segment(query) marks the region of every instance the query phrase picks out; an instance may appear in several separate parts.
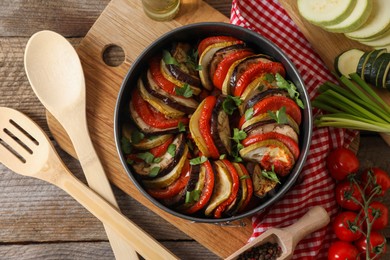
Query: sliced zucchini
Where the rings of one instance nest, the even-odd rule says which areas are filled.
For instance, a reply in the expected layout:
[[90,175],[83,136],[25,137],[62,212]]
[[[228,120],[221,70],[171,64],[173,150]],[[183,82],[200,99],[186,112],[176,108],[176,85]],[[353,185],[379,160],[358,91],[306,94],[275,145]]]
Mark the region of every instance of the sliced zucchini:
[[390,29],[383,34],[379,37],[372,40],[362,41],[363,40],[359,41],[363,44],[370,46],[376,47],[380,46],[384,46],[390,44]]
[[351,13],[346,19],[341,22],[334,25],[326,26],[322,27],[326,30],[335,33],[346,33],[351,32],[357,29],[363,25],[367,20],[369,17],[371,13],[373,4],[372,5],[372,0],[357,0],[356,4]]
[[314,24],[321,26],[328,26],[337,24],[345,20],[352,12],[356,3],[356,0],[336,0],[332,1],[326,0],[298,0],[298,8],[299,12],[305,19]]
[[363,71],[363,69],[366,64],[368,60],[368,56],[369,56],[371,52],[365,52],[361,58],[360,58],[357,66],[356,73],[361,77],[362,77]]
[[346,36],[353,39],[358,40],[370,38],[377,36],[381,34],[390,28],[390,17],[389,13],[390,7],[390,0],[377,0],[373,2],[373,8],[369,17],[365,24],[358,29],[349,33],[345,33]]
[[[380,75],[381,68],[383,70],[382,66],[386,67],[390,59],[390,54],[388,53],[384,53],[386,54],[383,54],[374,61],[372,65],[370,76],[367,80],[369,83],[380,88],[382,87],[382,84],[378,84],[383,78],[384,74]],[[384,70],[383,73],[385,72]]]
[[365,52],[358,49],[351,49],[342,53],[335,58],[334,66],[337,74],[342,75],[349,77],[349,74],[353,73],[357,71],[358,65],[362,58]]
[[203,100],[198,107],[192,116],[191,116],[189,124],[189,129],[192,137],[196,145],[202,154],[207,157],[210,157],[210,153],[208,149],[205,141],[202,136],[200,132],[199,121],[201,114],[201,112],[205,102],[205,100]]
[[362,74],[362,79],[368,81],[370,81],[369,80],[371,76],[371,71],[373,67],[373,65],[376,59],[378,59],[381,55],[386,53],[387,51],[384,49],[379,49],[371,52],[370,53],[368,57],[368,59],[365,66],[364,66]]

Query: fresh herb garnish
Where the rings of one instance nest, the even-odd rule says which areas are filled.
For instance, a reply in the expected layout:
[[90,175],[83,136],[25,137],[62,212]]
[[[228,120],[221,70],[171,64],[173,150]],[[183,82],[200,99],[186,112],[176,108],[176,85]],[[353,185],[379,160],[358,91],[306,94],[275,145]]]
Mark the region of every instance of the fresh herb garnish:
[[271,171],[269,171],[265,170],[265,169],[261,171],[262,176],[264,176],[264,177],[269,179],[275,182],[280,183],[279,179],[277,175],[274,170],[274,166],[272,164],[272,168]]
[[143,133],[136,129],[133,129],[135,130],[131,132],[131,141],[133,144],[137,144],[146,136]]
[[121,139],[121,146],[122,150],[125,154],[129,154],[132,153],[133,148],[130,142],[127,138],[123,136]]
[[238,178],[241,180],[250,179],[250,176],[248,175],[243,175]]
[[275,81],[275,76],[274,75],[270,73],[266,73],[265,76],[265,80],[270,83],[273,83],[271,82]]
[[237,129],[239,128],[234,128],[233,131],[233,135],[232,139],[237,143],[239,144],[241,140],[244,140],[247,136],[246,132],[242,130]]
[[193,93],[193,92],[189,84],[185,84],[181,87],[177,87],[176,85],[175,89],[175,93],[180,96],[182,96],[188,98],[192,97]]
[[146,152],[142,153],[138,153],[136,156],[144,161],[149,164],[152,163],[155,158],[154,159],[154,155],[149,152]]
[[202,155],[201,157],[197,157],[192,159],[190,159],[190,165],[197,165],[202,164],[207,161],[207,157],[206,157]]
[[176,150],[176,145],[174,144],[170,144],[168,147],[167,152],[173,157],[175,156]]
[[184,122],[179,122],[178,125],[179,132],[185,132],[186,130],[186,128],[184,124],[182,123]]
[[148,175],[150,177],[156,177],[158,174],[160,170],[160,167],[156,167],[158,166],[154,167],[150,170],[150,171]]
[[300,95],[295,85],[290,81],[285,80],[278,72],[275,76],[277,85],[280,89],[284,89],[288,91],[289,95],[292,99],[294,99],[298,106],[304,109],[304,105],[302,101],[299,97]]
[[232,115],[235,110],[236,110],[238,106],[242,104],[243,101],[238,97],[236,97],[228,95],[223,102],[222,105],[223,110],[229,115]]
[[191,203],[198,201],[199,201],[201,193],[201,191],[199,190],[193,190],[191,191],[187,191],[186,193],[185,202],[186,204]]
[[126,159],[127,164],[131,165],[134,164],[134,160],[129,158]]
[[193,69],[199,71],[202,69],[201,65],[200,65],[197,63],[199,54],[197,49],[192,49],[188,56],[187,54],[186,64]]
[[162,161],[162,158],[160,157],[156,157],[153,159],[153,163],[158,163]]
[[219,158],[220,160],[221,158],[221,160],[226,158],[226,154],[221,154]]
[[253,107],[250,108],[246,110],[244,115],[246,120],[249,120],[253,117],[254,111]]
[[165,50],[163,50],[163,60],[165,64],[170,65],[174,65],[179,66],[179,64],[177,60],[173,57],[169,51]]
[[286,107],[282,106],[279,110],[275,111],[268,111],[268,115],[273,119],[279,124],[284,124],[288,123],[288,120],[286,112]]

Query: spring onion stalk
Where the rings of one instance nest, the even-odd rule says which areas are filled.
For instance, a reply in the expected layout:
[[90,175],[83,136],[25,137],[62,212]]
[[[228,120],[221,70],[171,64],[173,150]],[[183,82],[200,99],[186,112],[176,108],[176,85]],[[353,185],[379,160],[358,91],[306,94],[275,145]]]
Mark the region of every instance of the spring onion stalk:
[[351,79],[344,76],[340,76],[340,85],[335,84],[330,82],[326,82],[319,87],[320,94],[311,102],[313,106],[326,112],[326,114],[317,116],[314,122],[316,126],[323,127],[335,127],[378,132],[390,134],[390,106],[373,91],[370,86],[355,73],[349,75]]

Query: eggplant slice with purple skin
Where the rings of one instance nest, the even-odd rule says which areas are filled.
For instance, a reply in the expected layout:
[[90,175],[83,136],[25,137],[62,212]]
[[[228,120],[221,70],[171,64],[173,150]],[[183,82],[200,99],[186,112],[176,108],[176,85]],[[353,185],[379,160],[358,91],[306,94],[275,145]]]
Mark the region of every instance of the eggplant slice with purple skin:
[[211,121],[210,120],[211,132],[212,138],[220,154],[231,154],[231,131],[229,117],[227,113],[224,110],[222,105],[226,97],[222,95],[220,95],[217,100],[212,112]]

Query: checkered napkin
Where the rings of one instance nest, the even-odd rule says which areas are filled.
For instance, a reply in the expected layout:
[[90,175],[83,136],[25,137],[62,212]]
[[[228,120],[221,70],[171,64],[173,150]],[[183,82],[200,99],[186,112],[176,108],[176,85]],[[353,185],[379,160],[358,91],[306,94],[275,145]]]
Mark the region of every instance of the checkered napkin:
[[[355,131],[341,129],[319,128],[314,128],[312,142],[306,163],[301,173],[301,181],[294,186],[286,195],[268,210],[252,217],[253,232],[250,241],[258,236],[271,227],[282,227],[290,225],[306,213],[308,209],[316,205],[323,206],[332,217],[338,212],[334,196],[335,183],[328,174],[326,169],[325,160],[329,151],[336,147],[343,146],[348,146],[356,135]],[[231,15],[231,23],[244,27],[257,32],[280,47],[294,63],[303,79],[306,88],[311,99],[316,96],[318,86],[325,81],[335,81],[319,57],[280,4],[275,0],[233,0]],[[297,245],[293,259],[326,259],[329,245],[334,236],[329,224],[328,226],[308,236]],[[313,110],[314,115],[319,111]]]

